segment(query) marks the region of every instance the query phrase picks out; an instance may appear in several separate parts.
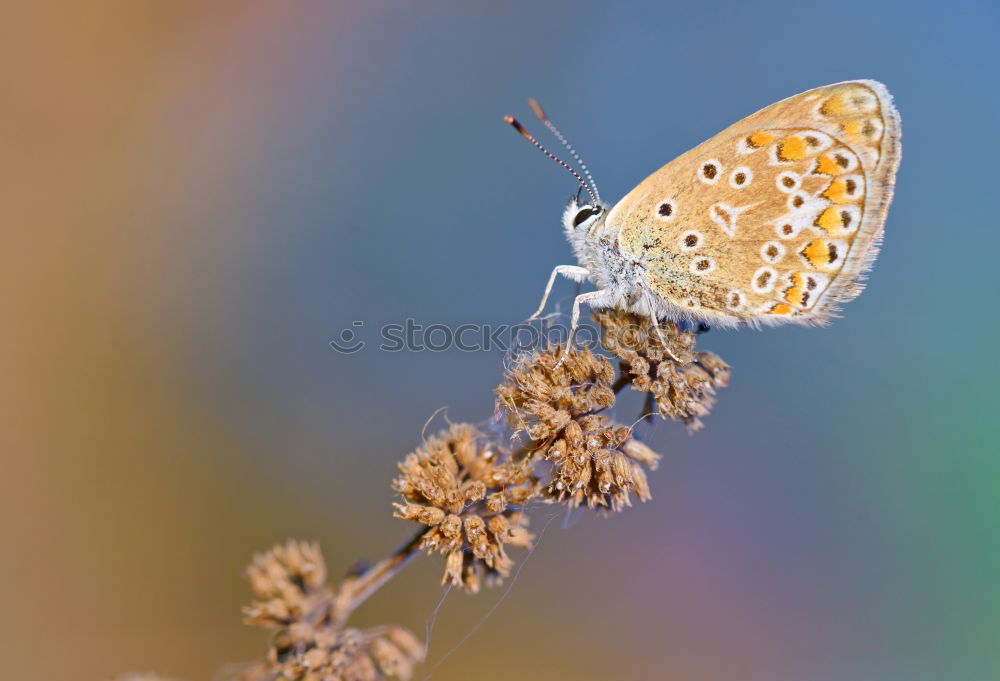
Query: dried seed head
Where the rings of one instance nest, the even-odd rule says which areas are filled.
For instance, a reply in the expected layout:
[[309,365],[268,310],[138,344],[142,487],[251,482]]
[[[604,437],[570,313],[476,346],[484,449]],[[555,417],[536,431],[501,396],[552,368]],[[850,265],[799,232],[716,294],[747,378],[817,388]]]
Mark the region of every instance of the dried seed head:
[[264,665],[273,678],[301,681],[383,681],[389,679],[411,679],[415,665],[423,659],[423,645],[408,631],[400,627],[388,626],[362,630],[351,628],[337,629],[325,626],[317,626],[304,622],[295,624],[278,634],[265,659]]
[[530,547],[533,538],[527,530],[528,519],[521,509],[538,491],[537,481],[531,474],[530,461],[514,462],[509,454],[471,424],[456,424],[429,439],[399,465],[401,473],[393,482],[393,489],[403,497],[403,503],[397,503],[395,516],[428,526],[420,541],[420,548],[446,555],[443,582],[463,587],[466,591],[477,592],[484,581],[489,585],[497,584],[510,573],[513,563],[506,553],[504,546]]
[[666,360],[681,364],[691,363],[694,359],[695,334],[689,331],[680,331],[676,323],[666,322],[655,327],[648,317],[611,308],[593,311],[593,318],[601,326],[602,332],[601,344],[610,352],[630,365],[643,366],[643,360],[649,364],[656,364]]
[[[387,626],[364,630],[345,627],[335,613],[336,594],[325,582],[327,569],[317,544],[291,540],[255,557],[247,570],[254,594],[259,600],[244,609],[246,623],[277,629],[270,648],[263,660],[239,675],[241,681],[270,681],[277,679],[300,681],[383,681],[390,679],[410,679],[415,664],[423,659],[424,647],[411,633],[401,627]],[[337,588],[346,591],[350,579]]]
[[244,608],[244,619],[247,624],[272,627],[288,625],[332,600],[332,593],[326,585],[326,566],[317,544],[290,540],[283,545],[276,546],[267,552],[255,555],[246,573],[249,579],[252,591],[257,598],[251,605]]
[[588,348],[571,347],[561,364],[557,364],[562,354],[561,346],[555,346],[542,353],[537,352],[524,354],[507,373],[503,382],[496,390],[499,406],[507,411],[510,425],[515,429],[515,433],[524,432],[531,440],[550,443],[563,435],[563,431],[579,416],[611,407],[616,399],[611,387],[614,377],[614,369],[605,357],[593,354]]
[[730,377],[730,367],[714,353],[694,351],[696,335],[689,331],[680,331],[675,322],[666,322],[657,327],[646,317],[611,309],[595,311],[594,318],[602,328],[602,345],[621,360],[622,370],[632,377],[632,389],[649,393],[655,400],[659,416],[684,422],[692,432],[704,426],[699,418],[708,414],[715,403],[715,389],[727,385]]
[[544,491],[551,499],[576,507],[583,503],[590,507],[617,511],[631,504],[630,493],[634,491],[641,502],[651,498],[644,467],[655,469],[660,456],[645,445],[633,439],[630,430],[598,415],[587,415],[573,422],[573,428],[566,428],[570,432],[548,449],[546,456],[553,464],[552,479]]
[[731,375],[731,368],[722,358],[715,354],[707,351],[702,351],[697,353],[697,363],[710,375],[713,386],[718,387],[724,387],[728,385]]

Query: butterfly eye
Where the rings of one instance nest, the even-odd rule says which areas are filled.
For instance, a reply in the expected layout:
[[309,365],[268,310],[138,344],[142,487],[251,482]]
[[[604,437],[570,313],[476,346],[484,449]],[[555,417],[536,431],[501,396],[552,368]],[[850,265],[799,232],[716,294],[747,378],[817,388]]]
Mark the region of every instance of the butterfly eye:
[[599,214],[601,211],[600,207],[596,207],[585,205],[579,211],[574,218],[572,225],[576,228],[592,217]]

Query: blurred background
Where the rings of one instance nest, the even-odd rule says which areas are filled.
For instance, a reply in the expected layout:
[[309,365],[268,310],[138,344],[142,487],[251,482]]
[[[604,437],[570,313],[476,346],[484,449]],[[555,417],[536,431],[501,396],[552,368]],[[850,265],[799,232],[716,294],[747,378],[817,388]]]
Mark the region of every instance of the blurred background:
[[[558,221],[574,182],[500,122],[513,112],[539,131],[524,100],[535,95],[587,158],[606,197],[618,198],[657,167],[763,105],[815,86],[864,76],[887,82],[903,115],[904,151],[885,247],[866,291],[831,328],[709,333],[701,342],[734,365],[734,378],[701,434],[663,423],[648,438],[667,460],[651,478],[655,500],[612,518],[554,519],[508,596],[474,634],[448,656],[502,594],[449,595],[436,618],[426,670],[437,679],[640,679],[816,681],[1000,678],[1000,592],[997,268],[996,181],[1000,10],[994,1],[907,2],[489,2],[92,0],[88,2],[7,3],[1,11],[3,295],[4,327],[0,337],[1,650],[7,679],[103,679],[127,670],[153,670],[188,681],[210,680],[223,664],[250,660],[265,650],[265,635],[240,625],[239,607],[249,599],[242,571],[251,554],[289,536],[320,540],[335,576],[360,557],[381,558],[413,530],[391,516],[389,480],[434,410],[447,406],[451,420],[486,420],[503,360],[502,352],[379,353],[377,328],[386,323],[515,323],[533,311],[551,266],[572,261]],[[419,560],[359,611],[359,624],[402,623],[420,632],[440,599],[440,558]],[[370,345],[355,355],[337,354],[327,345],[349,327]],[[555,297],[565,310],[573,286],[561,283]],[[536,530],[555,512],[542,508]]]

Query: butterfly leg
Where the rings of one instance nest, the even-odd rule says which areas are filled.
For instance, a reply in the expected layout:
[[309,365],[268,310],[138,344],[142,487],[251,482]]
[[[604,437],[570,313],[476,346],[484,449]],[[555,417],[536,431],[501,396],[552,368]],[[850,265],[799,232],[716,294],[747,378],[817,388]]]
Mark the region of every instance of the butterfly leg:
[[562,275],[576,282],[580,282],[586,279],[590,274],[589,270],[582,267],[571,265],[562,265],[554,268],[551,273],[540,304],[535,313],[525,321],[532,321],[537,320],[544,309],[555,282],[557,276]]
[[659,321],[654,315],[651,319],[654,331],[655,331],[662,345],[665,352],[676,362],[680,362],[680,359],[671,351],[668,339],[664,333]]
[[598,307],[608,302],[607,294],[609,292],[605,290],[598,290],[579,295],[574,300],[572,311],[570,328],[566,340],[566,345],[558,361],[555,366],[558,367],[566,358],[572,345],[573,335],[579,324],[580,310],[581,304],[585,303],[593,307]]

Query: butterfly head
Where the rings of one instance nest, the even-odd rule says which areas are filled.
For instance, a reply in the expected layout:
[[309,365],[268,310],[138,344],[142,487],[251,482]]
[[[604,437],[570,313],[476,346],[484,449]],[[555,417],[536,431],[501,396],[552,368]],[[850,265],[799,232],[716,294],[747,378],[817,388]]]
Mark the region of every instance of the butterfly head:
[[562,219],[564,232],[579,263],[593,273],[606,272],[609,258],[613,258],[617,240],[609,237],[613,236],[606,223],[611,206],[602,202],[594,203],[582,201],[574,197],[569,200],[564,209]]
[[564,210],[563,217],[563,227],[570,239],[582,237],[594,233],[600,229],[606,219],[610,206],[600,202],[581,201],[578,195],[569,200]]

